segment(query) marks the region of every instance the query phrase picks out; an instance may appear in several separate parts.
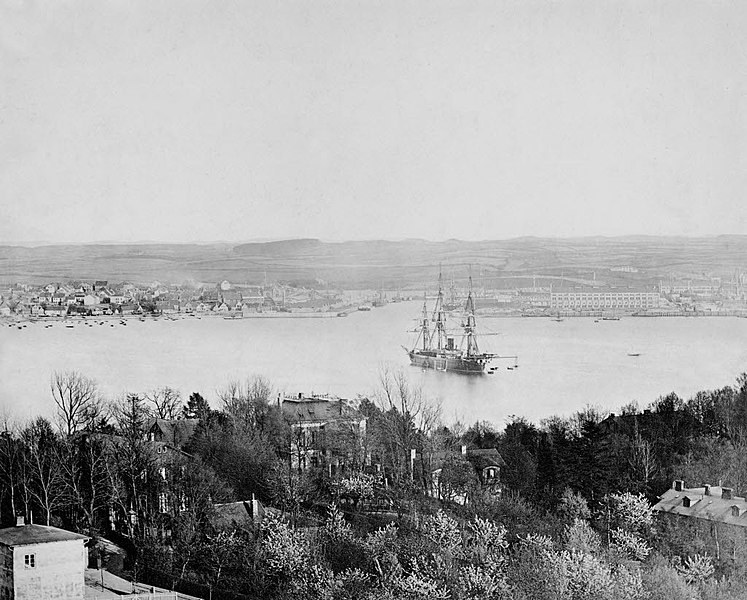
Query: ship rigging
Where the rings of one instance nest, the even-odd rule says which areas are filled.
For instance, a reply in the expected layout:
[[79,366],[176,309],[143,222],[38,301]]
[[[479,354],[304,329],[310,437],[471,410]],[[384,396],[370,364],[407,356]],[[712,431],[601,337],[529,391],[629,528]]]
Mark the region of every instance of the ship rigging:
[[[475,318],[475,306],[472,288],[472,278],[469,279],[469,290],[461,322],[461,339],[459,344],[455,344],[456,338],[447,331],[446,314],[443,294],[442,277],[439,272],[439,281],[438,292],[433,310],[429,318],[426,298],[424,294],[422,314],[419,320],[418,336],[412,349],[405,348],[412,365],[435,370],[474,374],[483,374],[493,359],[514,359],[514,368],[518,367],[517,356],[502,356],[481,351],[478,342]],[[493,367],[488,372],[493,373]]]

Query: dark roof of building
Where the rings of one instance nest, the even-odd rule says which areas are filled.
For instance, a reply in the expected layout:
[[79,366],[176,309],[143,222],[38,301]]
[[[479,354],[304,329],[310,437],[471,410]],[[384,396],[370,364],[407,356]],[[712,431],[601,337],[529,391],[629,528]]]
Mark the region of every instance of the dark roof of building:
[[313,422],[324,421],[324,422],[342,419],[361,419],[362,417],[357,411],[346,403],[346,401],[338,398],[318,397],[295,399],[284,398],[282,404],[282,412],[286,417],[295,421],[309,421]]
[[252,512],[251,501],[240,501],[224,504],[218,504],[214,505],[214,513],[211,519],[213,526],[220,528],[227,528],[239,526],[252,522]]
[[88,539],[86,536],[54,527],[30,524],[28,525],[11,527],[0,529],[0,544],[10,547],[43,543]]
[[[466,453],[458,450],[447,450],[437,451],[429,454],[430,465],[433,470],[437,470],[443,468],[446,463],[450,461],[461,461],[465,460],[471,464],[476,470],[481,471],[488,467],[502,467],[506,465],[504,460],[496,448],[489,448],[487,449],[467,449]],[[417,455],[418,460],[424,457],[419,451]]]
[[496,448],[488,448],[486,449],[469,449],[467,452],[467,460],[476,468],[480,470],[489,467],[497,466],[500,467],[505,466],[505,462],[501,455]]
[[[747,527],[747,501],[744,497],[732,495],[730,489],[717,486],[687,488],[683,486],[681,490],[670,488],[660,496],[660,500],[653,507],[654,511],[707,520],[743,527]],[[724,489],[728,492],[724,498]]]
[[265,513],[271,513],[278,515],[279,511],[271,507],[266,507],[259,501],[254,502],[258,514],[253,514],[253,504],[252,500],[246,500],[222,504],[215,504],[213,514],[210,520],[213,526],[220,529],[226,529],[245,526],[251,524],[255,521],[261,521]]
[[177,447],[185,445],[190,439],[199,423],[199,419],[184,419],[170,420],[157,418],[152,421],[147,429],[149,432],[157,428],[162,432],[163,440]]

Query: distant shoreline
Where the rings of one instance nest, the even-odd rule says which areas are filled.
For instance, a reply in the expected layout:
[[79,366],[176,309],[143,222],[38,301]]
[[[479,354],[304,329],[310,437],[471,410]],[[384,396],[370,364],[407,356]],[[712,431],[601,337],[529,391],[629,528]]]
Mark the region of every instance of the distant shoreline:
[[[354,309],[337,312],[277,312],[251,313],[240,316],[230,316],[223,313],[218,314],[208,313],[170,313],[158,315],[139,315],[135,314],[119,315],[92,315],[88,316],[78,315],[54,316],[20,316],[15,315],[0,317],[0,325],[15,326],[31,323],[50,324],[56,323],[77,324],[101,322],[132,321],[146,322],[151,321],[208,320],[218,320],[239,321],[249,319],[327,319],[344,318],[359,311]],[[478,312],[480,318],[499,319],[508,318],[557,319],[594,319],[600,321],[613,321],[625,318],[711,318],[716,317],[747,318],[747,311],[728,310],[730,311],[684,311],[661,313],[621,313],[610,316],[586,313],[580,314],[565,313],[539,314],[529,314],[518,312],[493,313],[489,312]]]

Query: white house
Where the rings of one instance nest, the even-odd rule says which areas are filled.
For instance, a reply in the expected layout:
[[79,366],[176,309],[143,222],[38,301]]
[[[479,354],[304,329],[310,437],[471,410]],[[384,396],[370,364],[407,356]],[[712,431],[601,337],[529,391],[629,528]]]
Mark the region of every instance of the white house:
[[84,544],[88,537],[58,528],[38,525],[25,525],[23,517],[18,517],[17,526],[0,529],[0,598],[4,600],[84,600],[84,574],[87,561],[87,552]]

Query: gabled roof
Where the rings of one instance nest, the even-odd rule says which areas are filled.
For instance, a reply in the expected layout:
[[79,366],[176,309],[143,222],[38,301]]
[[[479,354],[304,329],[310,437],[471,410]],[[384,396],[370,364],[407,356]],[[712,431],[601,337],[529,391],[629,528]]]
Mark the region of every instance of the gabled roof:
[[[265,513],[272,513],[277,515],[281,512],[271,507],[266,507],[259,501],[246,500],[222,504],[215,504],[213,514],[210,519],[212,526],[223,529],[246,526],[261,521]],[[253,503],[256,508],[258,514],[253,514]]]
[[[496,467],[500,468],[506,465],[504,460],[496,448],[490,448],[488,449],[467,449],[465,453],[458,450],[445,450],[429,453],[428,456],[432,470],[437,470],[442,469],[447,462],[452,461],[467,460],[478,472],[488,467]],[[424,456],[418,451],[417,458],[419,459]]]
[[44,543],[77,540],[87,540],[87,536],[54,527],[30,524],[30,525],[11,527],[0,529],[0,544],[10,547]]
[[149,423],[147,430],[149,432],[159,429],[163,435],[164,441],[177,447],[185,445],[193,435],[196,428],[199,423],[199,419],[183,419],[171,420],[156,418]]
[[[747,528],[747,500],[743,497],[730,494],[730,489],[717,486],[705,486],[694,488],[682,488],[678,490],[673,487],[664,492],[657,503],[653,507],[653,511],[718,522]],[[688,502],[684,502],[686,498],[689,500],[689,506],[685,506]],[[724,498],[724,489],[728,491]]]
[[239,527],[252,522],[253,518],[251,501],[239,501],[225,504],[218,504],[214,505],[214,513],[210,520],[214,527],[223,528]]
[[326,397],[296,398],[284,398],[282,402],[282,412],[285,417],[295,422],[325,422],[338,420],[361,419],[361,415],[343,399]]
[[467,460],[476,468],[480,470],[490,467],[503,467],[506,463],[496,448],[489,448],[485,449],[471,449],[467,451]]

